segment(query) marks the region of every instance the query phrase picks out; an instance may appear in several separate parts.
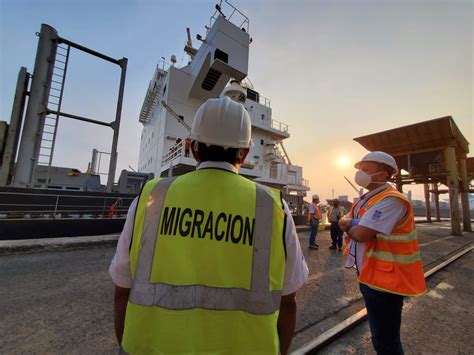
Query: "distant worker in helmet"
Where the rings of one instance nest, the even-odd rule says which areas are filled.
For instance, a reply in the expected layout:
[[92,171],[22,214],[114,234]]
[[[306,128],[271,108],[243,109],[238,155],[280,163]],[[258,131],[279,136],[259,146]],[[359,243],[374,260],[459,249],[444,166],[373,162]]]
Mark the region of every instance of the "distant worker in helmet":
[[366,305],[372,337],[372,342],[377,354],[404,354],[400,336],[401,315],[404,296],[420,296],[426,292],[426,288],[422,263],[416,236],[416,230],[412,205],[404,195],[391,186],[387,181],[399,172],[395,159],[385,152],[375,151],[364,156],[362,160],[355,164],[356,169],[355,180],[357,184],[368,190],[353,206],[349,214],[339,221],[341,229],[347,233],[350,239],[348,247],[348,265],[356,268],[361,292]]
[[339,220],[347,213],[344,207],[340,205],[340,201],[338,199],[334,199],[331,206],[329,207],[327,217],[328,215],[328,220],[330,224],[330,233],[332,244],[328,249],[342,251],[343,240],[342,238],[344,232],[340,229],[339,224]]
[[319,225],[321,218],[321,214],[319,206],[320,198],[319,200],[319,195],[315,194],[312,197],[312,203],[308,207],[307,214],[307,218],[310,228],[309,249],[318,249],[319,245],[316,242],[316,238],[318,231]]
[[308,270],[296,233],[296,229],[286,202],[281,199],[280,191],[258,184],[239,175],[238,170],[252,147],[250,118],[243,105],[225,97],[207,100],[195,114],[190,138],[192,153],[198,163],[197,170],[181,176],[168,178],[157,178],[146,183],[138,199],[131,206],[109,271],[115,284],[115,321],[116,335],[122,349],[127,353],[164,354],[190,353],[195,354],[286,354],[294,332],[296,315],[295,293],[307,280]]

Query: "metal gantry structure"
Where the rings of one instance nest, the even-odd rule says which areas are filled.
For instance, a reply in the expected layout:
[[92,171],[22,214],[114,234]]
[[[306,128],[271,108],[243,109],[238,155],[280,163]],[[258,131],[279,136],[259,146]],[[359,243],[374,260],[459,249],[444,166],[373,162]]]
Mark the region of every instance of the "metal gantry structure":
[[[33,75],[27,73],[26,68],[20,69],[10,123],[3,155],[0,183],[1,186],[32,187],[34,183],[35,168],[39,165],[51,167],[58,130],[59,118],[68,118],[108,127],[113,130],[113,135],[107,185],[107,191],[111,192],[114,183],[117,160],[117,149],[120,125],[125,82],[128,58],[116,59],[61,37],[54,28],[46,24],[41,24],[41,31],[37,34],[39,39]],[[65,86],[69,60],[71,53],[71,48],[81,51],[119,66],[121,71],[117,103],[114,120],[109,122],[64,112],[61,107]],[[26,100],[26,112],[23,123],[23,115]],[[18,155],[16,166],[14,162],[17,151]],[[30,90],[27,89],[31,78]]]
[[[459,205],[459,197],[461,198],[462,216],[462,230],[472,232],[470,213],[469,194],[474,192],[469,183],[474,174],[468,168],[468,163],[469,143],[459,129],[451,116],[439,118],[372,134],[353,139],[370,151],[379,150],[389,153],[396,159],[398,167],[403,172],[396,177],[395,182],[399,191],[403,193],[403,185],[424,184],[427,222],[431,222],[431,209],[430,192],[434,196],[436,220],[440,222],[440,211],[439,194],[449,193],[450,216],[453,235],[462,235],[461,224],[461,213]],[[445,185],[448,189],[439,189],[439,185]]]

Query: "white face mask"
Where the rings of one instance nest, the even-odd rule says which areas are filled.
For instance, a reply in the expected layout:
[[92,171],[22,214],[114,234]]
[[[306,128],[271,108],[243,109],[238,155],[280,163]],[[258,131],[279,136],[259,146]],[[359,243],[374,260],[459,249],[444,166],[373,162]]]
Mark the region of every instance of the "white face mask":
[[374,182],[372,181],[372,177],[381,173],[383,172],[378,172],[374,174],[370,175],[361,170],[358,170],[355,175],[355,182],[360,186],[364,188],[365,188],[371,184],[385,184],[385,182]]

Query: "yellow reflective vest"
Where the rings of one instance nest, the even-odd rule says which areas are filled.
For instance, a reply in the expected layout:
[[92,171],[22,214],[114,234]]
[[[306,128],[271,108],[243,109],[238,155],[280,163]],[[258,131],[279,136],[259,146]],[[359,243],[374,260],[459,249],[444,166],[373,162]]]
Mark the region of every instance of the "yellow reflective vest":
[[285,259],[284,231],[285,215],[279,191],[260,185],[234,173],[216,169],[203,169],[174,178],[152,180],[144,186],[137,205],[130,256],[133,283],[126,312],[122,348],[125,352],[135,354],[205,354],[277,354],[279,350],[277,322],[284,279]]

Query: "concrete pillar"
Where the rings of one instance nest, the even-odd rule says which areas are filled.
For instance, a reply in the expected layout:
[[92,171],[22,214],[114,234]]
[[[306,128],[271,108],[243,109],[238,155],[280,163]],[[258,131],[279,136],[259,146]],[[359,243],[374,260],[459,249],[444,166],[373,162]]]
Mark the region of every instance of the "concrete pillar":
[[22,133],[14,181],[14,186],[25,187],[30,186],[39,153],[41,140],[41,135],[46,113],[47,104],[53,71],[54,62],[56,54],[58,34],[56,30],[52,27],[48,25],[42,24],[38,44],[28,103]]
[[466,159],[465,157],[459,160],[459,166],[461,181],[461,185],[460,189],[461,193],[462,212],[463,218],[463,230],[468,232],[472,231],[470,215],[469,196],[469,183],[467,173]]
[[403,185],[400,177],[397,177],[396,180],[396,186],[397,190],[401,193],[403,193]]
[[449,190],[450,210],[451,226],[452,230],[452,234],[458,236],[462,235],[460,223],[459,198],[459,178],[456,160],[455,147],[447,147],[444,152],[445,167],[448,172],[447,181],[447,185]]
[[426,208],[426,218],[428,223],[432,223],[431,216],[431,208],[430,199],[429,184],[425,182],[424,187],[425,204]]
[[437,183],[434,183],[433,186],[434,194],[435,212],[435,218],[437,222],[441,222],[440,213],[439,196],[438,187]]

